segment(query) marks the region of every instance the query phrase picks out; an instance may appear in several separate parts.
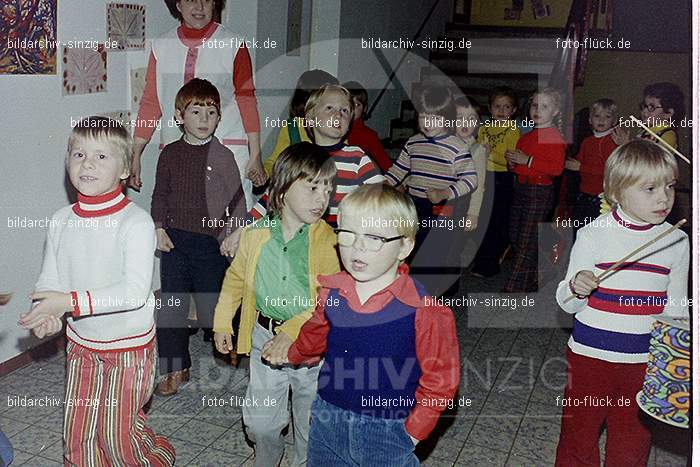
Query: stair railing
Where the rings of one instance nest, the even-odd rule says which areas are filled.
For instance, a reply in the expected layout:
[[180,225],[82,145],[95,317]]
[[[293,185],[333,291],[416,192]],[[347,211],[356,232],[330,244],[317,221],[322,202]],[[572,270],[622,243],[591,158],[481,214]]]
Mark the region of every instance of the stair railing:
[[[412,49],[413,45],[411,47],[406,49],[399,61],[392,70],[387,80],[367,112],[367,119],[371,118],[372,113],[387,90],[389,86],[395,77],[397,72]],[[437,6],[442,0],[435,0],[433,4],[413,37],[411,44],[415,44],[417,40],[420,36],[425,26],[432,16]]]

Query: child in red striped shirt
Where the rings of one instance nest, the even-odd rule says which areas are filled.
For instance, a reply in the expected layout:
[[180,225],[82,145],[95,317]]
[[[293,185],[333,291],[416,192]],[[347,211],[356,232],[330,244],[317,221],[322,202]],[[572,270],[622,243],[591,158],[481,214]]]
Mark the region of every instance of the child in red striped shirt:
[[[307,129],[311,131],[312,142],[326,150],[335,162],[337,174],[334,180],[335,190],[323,219],[333,227],[337,227],[336,220],[339,203],[345,196],[364,184],[381,183],[385,180],[372,160],[361,148],[347,145],[345,141],[354,109],[354,103],[348,90],[339,85],[328,84],[313,92],[306,103],[305,110]],[[222,253],[233,257],[238,246],[241,229],[238,229],[222,243]],[[264,194],[249,214],[251,218],[246,221],[252,222],[264,217],[267,213],[268,195]]]

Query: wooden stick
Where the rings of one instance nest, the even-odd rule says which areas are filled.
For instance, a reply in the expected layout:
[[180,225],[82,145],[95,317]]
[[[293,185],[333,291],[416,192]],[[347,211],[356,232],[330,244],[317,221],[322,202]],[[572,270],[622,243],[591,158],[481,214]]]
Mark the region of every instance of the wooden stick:
[[[616,272],[616,268],[635,255],[679,228],[687,222],[687,219],[682,219],[673,226],[660,234],[656,237],[639,247],[619,260],[615,263],[598,277],[595,278],[598,283],[605,279]],[[567,303],[577,296],[572,293],[563,303]]]
[[648,133],[655,138],[666,148],[685,161],[687,164],[692,165],[689,159],[687,158],[672,146],[655,133],[650,129],[640,120],[635,117],[630,115],[630,119],[631,119],[639,125]]

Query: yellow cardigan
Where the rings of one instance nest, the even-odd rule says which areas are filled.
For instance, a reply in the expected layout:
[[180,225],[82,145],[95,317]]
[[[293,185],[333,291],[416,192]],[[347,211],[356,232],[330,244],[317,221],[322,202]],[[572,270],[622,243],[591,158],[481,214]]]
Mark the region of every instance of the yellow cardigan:
[[[236,255],[225,275],[214,316],[214,332],[233,334],[232,321],[239,307],[242,309],[237,344],[237,352],[241,354],[249,354],[252,346],[252,332],[257,320],[255,285],[255,275],[262,248],[270,238],[270,227],[258,227],[259,222],[244,229]],[[317,276],[333,274],[340,270],[336,248],[336,236],[331,227],[325,221],[321,220],[309,227],[309,274],[310,296],[316,301],[318,287]],[[295,341],[302,326],[312,315],[315,307],[311,307],[289,319],[276,329],[285,333]]]

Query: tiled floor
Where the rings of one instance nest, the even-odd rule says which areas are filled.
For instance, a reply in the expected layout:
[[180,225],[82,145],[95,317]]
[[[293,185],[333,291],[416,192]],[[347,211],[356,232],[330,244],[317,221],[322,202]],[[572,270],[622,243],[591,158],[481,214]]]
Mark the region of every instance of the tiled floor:
[[[553,283],[548,284],[529,306],[523,306],[522,295],[514,302],[501,302],[500,308],[487,301],[501,296],[484,290],[499,291],[502,277],[481,281],[465,275],[459,295],[476,299],[467,313],[464,308],[455,308],[463,362],[461,388],[454,407],[442,419],[433,437],[420,444],[417,451],[425,466],[544,466],[553,465],[560,424],[561,410],[555,399],[562,394],[565,381],[565,348],[568,337],[566,318],[553,301]],[[244,361],[237,370],[212,357],[210,345],[203,343],[199,334],[190,340],[193,357],[192,382],[172,398],[154,397],[149,414],[149,423],[157,433],[168,435],[177,450],[177,465],[206,466],[252,465],[252,450],[244,436],[240,408],[228,405],[232,396],[245,394],[247,376]],[[64,355],[32,364],[0,379],[0,427],[11,438],[16,454],[14,465],[49,467],[62,465],[62,407],[15,407],[13,396],[25,396],[29,399],[52,398],[63,399]],[[648,466],[686,466],[688,432],[656,423],[654,427],[654,443]],[[228,404],[214,406],[216,398]]]

